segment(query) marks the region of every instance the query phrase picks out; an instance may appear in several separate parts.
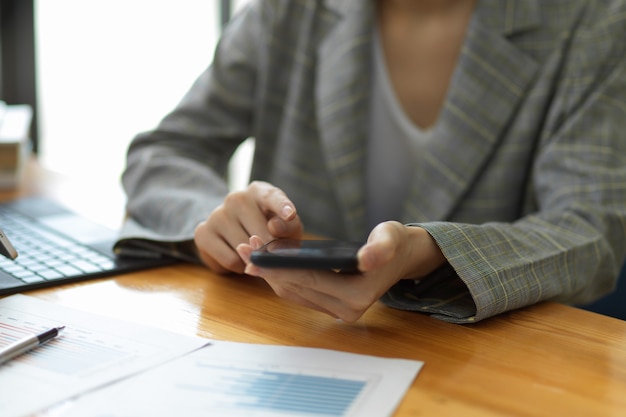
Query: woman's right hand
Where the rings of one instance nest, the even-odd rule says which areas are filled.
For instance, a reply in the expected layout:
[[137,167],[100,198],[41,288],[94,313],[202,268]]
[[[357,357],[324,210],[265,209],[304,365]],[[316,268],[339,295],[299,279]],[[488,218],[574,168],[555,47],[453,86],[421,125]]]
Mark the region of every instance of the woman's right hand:
[[303,231],[303,227],[294,205],[282,190],[266,182],[254,181],[245,190],[233,192],[226,196],[223,203],[214,210],[205,221],[201,222],[195,229],[194,240],[201,261],[214,271],[221,273],[244,273],[245,264],[235,249],[241,243],[248,243],[250,236],[257,235],[265,242],[278,238],[301,238]]

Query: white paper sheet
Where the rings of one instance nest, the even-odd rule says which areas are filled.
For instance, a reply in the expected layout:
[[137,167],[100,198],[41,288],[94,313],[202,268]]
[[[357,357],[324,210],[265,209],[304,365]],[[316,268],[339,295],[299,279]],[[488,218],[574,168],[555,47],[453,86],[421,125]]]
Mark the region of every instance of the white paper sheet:
[[60,336],[45,344],[0,366],[0,416],[5,417],[20,417],[28,415],[79,394],[175,358],[209,343],[206,339],[185,336],[158,329],[95,315],[62,306],[35,298],[18,294],[0,300],[0,346],[4,346],[21,337],[48,328],[62,325],[66,326]]
[[81,397],[59,413],[64,417],[132,417],[136,416],[167,417],[175,416],[266,417],[287,416],[330,417],[382,417],[391,415],[423,365],[420,361],[384,358],[311,348],[249,344],[215,341],[213,344],[170,362]]

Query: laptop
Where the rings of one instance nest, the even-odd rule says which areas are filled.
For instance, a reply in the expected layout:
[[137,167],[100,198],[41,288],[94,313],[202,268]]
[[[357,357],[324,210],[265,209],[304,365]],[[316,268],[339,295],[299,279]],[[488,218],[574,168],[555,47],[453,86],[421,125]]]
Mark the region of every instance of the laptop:
[[117,256],[113,253],[112,248],[118,237],[117,232],[88,219],[47,197],[28,197],[6,202],[0,202],[0,253],[5,256],[0,256],[0,294],[9,294],[83,280],[168,265],[177,261],[173,258],[164,256],[151,258],[141,257]]

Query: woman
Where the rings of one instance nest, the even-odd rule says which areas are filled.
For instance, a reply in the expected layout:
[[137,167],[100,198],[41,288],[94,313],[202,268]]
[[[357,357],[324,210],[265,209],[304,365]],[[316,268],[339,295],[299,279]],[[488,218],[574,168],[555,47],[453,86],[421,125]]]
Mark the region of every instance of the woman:
[[[129,148],[127,169],[123,178],[131,220],[164,240],[183,241],[194,238],[193,252],[210,268],[220,273],[242,272],[263,277],[280,296],[347,321],[355,321],[379,298],[391,306],[428,312],[442,319],[460,323],[472,322],[547,299],[579,304],[598,298],[612,289],[626,250],[626,123],[626,6],[624,1],[570,1],[346,0],[258,1],[254,1],[230,23],[219,43],[212,66],[202,74],[176,109],[153,131],[137,136]],[[261,269],[249,263],[250,251],[275,237],[300,237],[303,231],[327,237],[368,241],[359,251],[359,274],[337,278],[336,273]],[[254,137],[256,145],[250,185],[245,191],[229,193],[224,179],[227,162],[238,144],[247,137]]]

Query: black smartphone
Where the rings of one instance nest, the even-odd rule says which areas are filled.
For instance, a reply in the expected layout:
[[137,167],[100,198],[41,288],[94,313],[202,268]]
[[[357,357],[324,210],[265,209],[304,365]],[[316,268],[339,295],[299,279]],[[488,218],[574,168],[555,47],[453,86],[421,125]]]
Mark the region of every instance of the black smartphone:
[[358,272],[357,252],[364,243],[333,240],[310,240],[276,239],[253,251],[251,255],[251,262],[257,266],[275,268],[314,269],[320,269],[344,272]]

